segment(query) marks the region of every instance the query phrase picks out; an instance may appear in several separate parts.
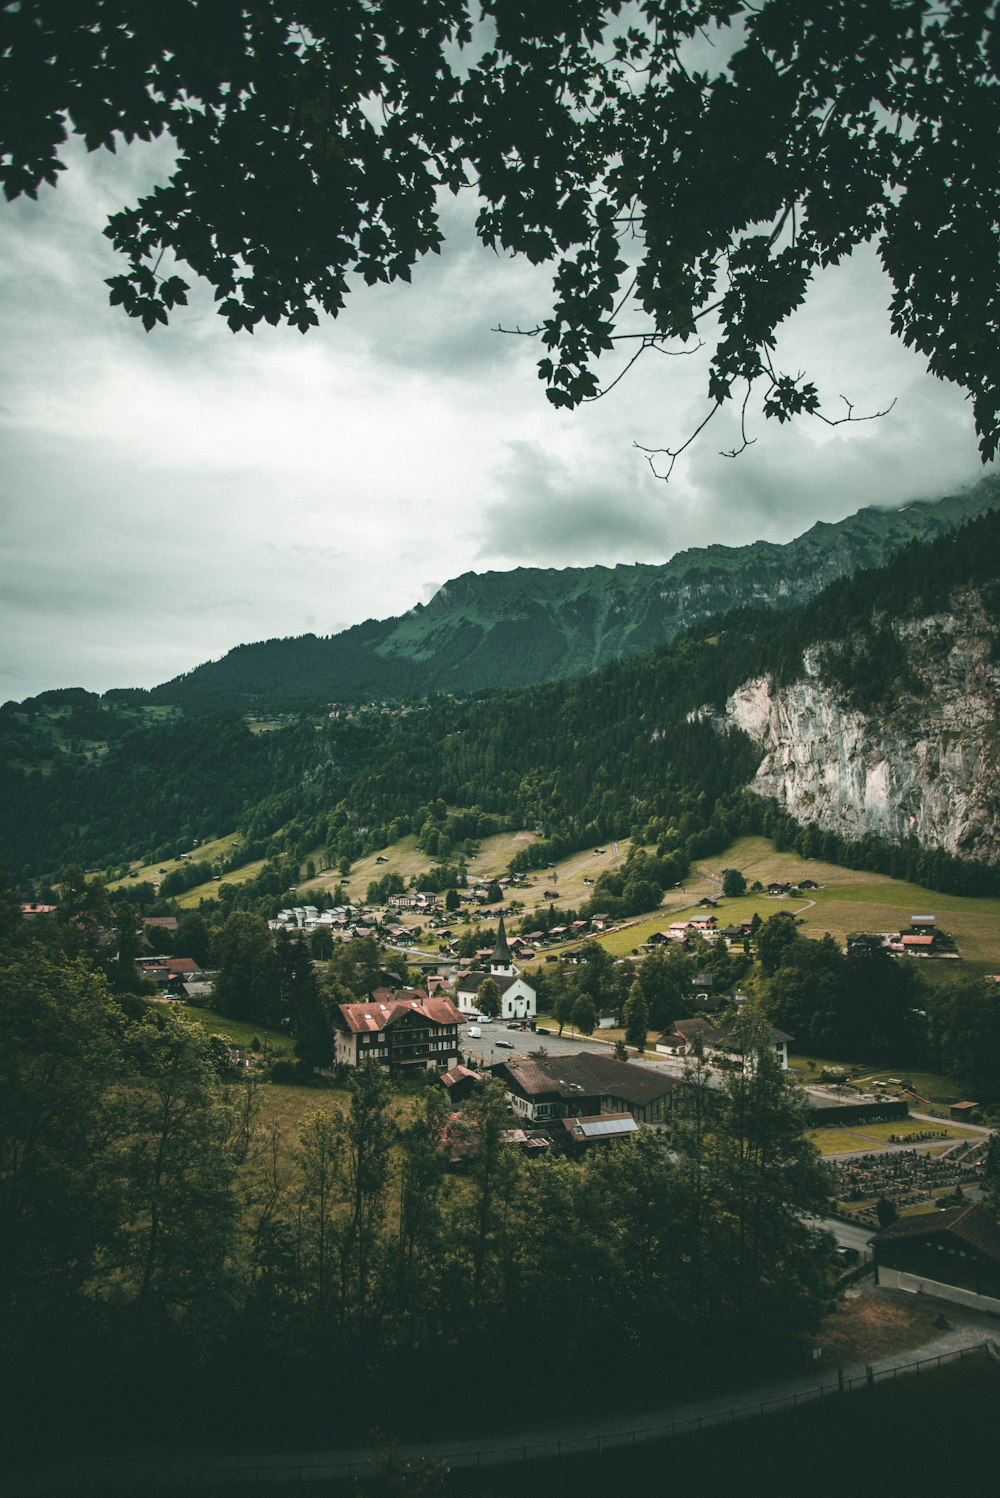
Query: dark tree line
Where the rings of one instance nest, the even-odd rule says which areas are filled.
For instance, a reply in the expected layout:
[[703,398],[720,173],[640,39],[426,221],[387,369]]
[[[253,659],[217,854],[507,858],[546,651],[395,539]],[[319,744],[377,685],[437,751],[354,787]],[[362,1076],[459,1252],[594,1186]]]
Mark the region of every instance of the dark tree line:
[[[511,1122],[498,1087],[487,1086],[450,1121],[436,1087],[398,1094],[376,1067],[358,1070],[344,1094],[326,1093],[293,1139],[268,1117],[260,1088],[225,1076],[225,1060],[204,1028],[158,1012],[130,1017],[86,958],[41,946],[19,924],[8,890],[1,902],[0,1019],[0,1357],[9,1426],[22,1446],[79,1448],[103,1429],[113,1444],[154,1439],[168,1426],[174,1440],[216,1440],[258,1411],[262,1441],[279,1429],[286,1440],[356,1439],[359,1422],[387,1387],[408,1390],[398,1429],[423,1430],[453,1407],[438,1395],[456,1366],[476,1366],[478,1381],[517,1387],[526,1341],[555,1337],[573,1364],[623,1367],[622,1394],[710,1371],[741,1353],[754,1360],[815,1324],[831,1293],[822,1236],[802,1221],[824,1201],[826,1177],[804,1140],[802,1111],[749,1022],[746,1043],[758,1062],[732,1078],[711,1111],[701,1106],[704,1077],[691,1077],[691,1101],[667,1151],[649,1137],[582,1160],[527,1160],[504,1141]],[[343,952],[359,982],[365,953]]]

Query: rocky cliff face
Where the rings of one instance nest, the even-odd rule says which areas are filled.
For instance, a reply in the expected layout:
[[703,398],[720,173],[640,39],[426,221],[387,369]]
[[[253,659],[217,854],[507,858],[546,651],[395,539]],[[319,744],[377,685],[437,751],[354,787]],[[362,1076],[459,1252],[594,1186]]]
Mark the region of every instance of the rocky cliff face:
[[806,652],[803,677],[793,685],[776,690],[768,677],[747,681],[726,702],[726,721],[744,730],[765,752],[751,789],[778,802],[794,817],[853,840],[868,832],[894,842],[909,838],[961,857],[990,861],[1000,859],[1000,655],[997,624],[976,593],[953,599],[953,612],[893,623],[893,632],[905,649],[910,684],[881,712],[861,712],[845,703],[844,696],[822,678],[823,645]]

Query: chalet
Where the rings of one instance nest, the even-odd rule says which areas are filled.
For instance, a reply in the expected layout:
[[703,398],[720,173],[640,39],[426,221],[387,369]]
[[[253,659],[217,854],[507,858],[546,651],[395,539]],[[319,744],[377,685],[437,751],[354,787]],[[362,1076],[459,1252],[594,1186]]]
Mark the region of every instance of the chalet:
[[666,1071],[619,1061],[608,1055],[584,1052],[571,1055],[516,1058],[494,1065],[491,1070],[505,1085],[508,1102],[516,1114],[534,1123],[569,1118],[582,1118],[611,1113],[628,1113],[636,1121],[658,1129],[667,1126],[683,1079]]
[[768,895],[775,896],[786,895],[792,887],[790,882],[773,881],[766,886],[766,891]]
[[34,901],[22,903],[20,907],[21,914],[24,918],[56,914],[57,907],[54,905],[39,903]]
[[[742,1053],[736,1037],[737,1021],[734,1019],[713,1032],[710,1044],[713,1051],[718,1055],[724,1055],[736,1059],[742,1058]],[[788,1044],[794,1037],[768,1023],[764,1027],[768,1037],[779,1059],[782,1070],[788,1070]]]
[[459,1011],[464,1015],[478,1013],[478,991],[487,978],[492,978],[500,991],[501,999],[500,1017],[507,1020],[533,1018],[537,1012],[536,991],[520,974],[513,961],[507,939],[503,918],[501,915],[496,944],[489,956],[489,970],[476,969],[459,976],[456,982],[456,994]]
[[705,936],[716,934],[717,920],[716,916],[709,916],[705,917],[694,917],[688,924],[690,930]]
[[668,931],[658,931],[650,934],[646,941],[642,944],[646,947],[656,947],[665,945],[672,939]]
[[454,1005],[445,998],[430,998],[420,989],[376,989],[366,1001],[338,1005],[335,1014],[335,1060],[338,1065],[357,1066],[367,1059],[374,1059],[393,1076],[415,1071],[453,1068],[459,1061],[458,1031],[460,1016]]
[[904,1217],[880,1231],[872,1240],[877,1283],[882,1286],[924,1294],[1000,1314],[1000,1231],[995,1214],[978,1203],[966,1203],[942,1212]]
[[707,896],[702,898],[697,902],[698,908],[707,909],[717,909],[718,905],[717,901]]
[[936,928],[936,914],[911,914],[909,923],[911,932],[915,934],[926,932],[933,932]]
[[[732,1020],[720,1027],[715,1027],[706,1018],[700,1017],[677,1021],[671,1030],[658,1037],[655,1043],[656,1052],[667,1055],[691,1056],[701,1054],[707,1057],[737,1059],[743,1056],[736,1039],[736,1021]],[[768,1024],[766,1030],[784,1071],[788,1068],[788,1042],[794,1037]]]
[[655,1048],[658,1053],[667,1055],[694,1056],[701,1050],[709,1049],[714,1028],[708,1020],[700,1017],[677,1021],[671,1030],[663,1033],[655,1040]]

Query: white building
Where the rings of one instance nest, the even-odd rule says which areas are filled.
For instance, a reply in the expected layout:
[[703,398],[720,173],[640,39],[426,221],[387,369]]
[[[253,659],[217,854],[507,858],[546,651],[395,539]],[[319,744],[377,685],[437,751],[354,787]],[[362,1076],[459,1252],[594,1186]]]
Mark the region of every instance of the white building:
[[536,990],[520,974],[512,959],[507,940],[503,918],[501,914],[496,945],[491,957],[489,971],[473,970],[459,976],[456,982],[456,992],[459,1011],[464,1015],[478,1014],[478,990],[489,977],[493,979],[501,993],[501,1020],[532,1019],[537,1013]]

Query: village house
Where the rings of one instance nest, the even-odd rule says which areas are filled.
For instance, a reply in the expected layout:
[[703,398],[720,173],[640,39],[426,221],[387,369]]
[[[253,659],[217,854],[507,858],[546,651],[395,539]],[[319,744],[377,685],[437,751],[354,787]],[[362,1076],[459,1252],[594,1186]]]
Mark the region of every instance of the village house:
[[516,1058],[495,1064],[490,1071],[504,1083],[508,1102],[515,1113],[533,1123],[553,1122],[565,1118],[589,1118],[606,1114],[629,1114],[635,1121],[657,1129],[666,1127],[684,1080],[675,1074],[632,1063],[621,1062],[608,1055],[585,1052],[571,1055]]
[[460,1059],[458,1035],[460,1015],[449,999],[429,998],[421,989],[375,989],[367,1000],[337,1006],[334,1014],[335,1032],[335,1063],[354,1067],[371,1058],[394,1077],[418,1070],[451,1069]]
[[521,975],[512,958],[506,935],[503,919],[501,915],[496,944],[490,956],[490,970],[475,969],[459,975],[456,981],[456,995],[459,1012],[464,1015],[478,1015],[478,992],[483,983],[490,977],[496,984],[501,994],[501,1020],[533,1019],[537,1011],[536,990]]
[[[741,1060],[741,1053],[737,1043],[735,1018],[720,1027],[715,1027],[706,1018],[700,1017],[677,1021],[671,1030],[660,1035],[655,1042],[655,1049],[660,1054],[680,1056],[694,1056],[700,1054],[710,1061],[714,1059]],[[779,1059],[782,1070],[788,1070],[788,1044],[792,1036],[769,1024],[765,1027],[768,1037]]]
[[878,1285],[923,1294],[1000,1314],[1000,1231],[995,1214],[973,1201],[942,1212],[902,1217],[876,1234],[872,1241]]
[[471,1069],[460,1063],[441,1074],[440,1080],[452,1109],[456,1111],[460,1104],[473,1095],[483,1084],[484,1080],[480,1073]]

